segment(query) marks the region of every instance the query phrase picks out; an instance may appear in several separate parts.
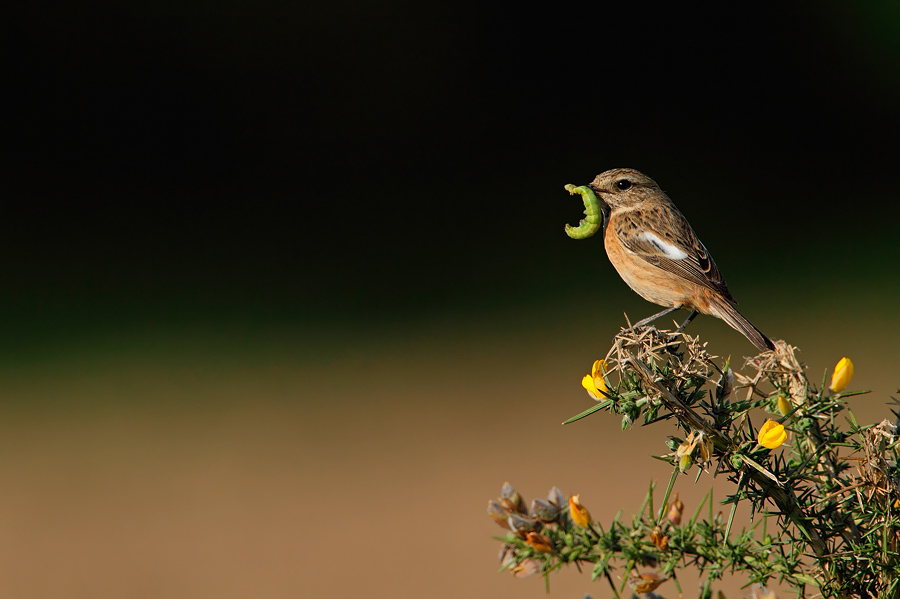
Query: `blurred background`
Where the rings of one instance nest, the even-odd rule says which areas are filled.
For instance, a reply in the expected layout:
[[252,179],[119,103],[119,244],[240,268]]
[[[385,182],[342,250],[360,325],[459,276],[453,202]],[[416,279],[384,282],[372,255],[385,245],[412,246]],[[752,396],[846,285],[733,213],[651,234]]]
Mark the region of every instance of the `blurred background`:
[[[87,1],[61,6],[33,1],[3,21],[5,111],[0,193],[0,589],[15,597],[545,597],[543,581],[496,574],[499,529],[485,516],[485,505],[508,479],[530,500],[557,485],[581,499],[601,522],[637,509],[650,481],[667,482],[668,467],[646,456],[663,452],[668,425],[622,432],[619,420],[601,415],[563,428],[559,422],[591,405],[579,382],[622,324],[658,311],[626,288],[608,262],[600,238],[574,242],[562,230],[582,217],[581,201],[562,190],[612,167],[638,167],[667,190],[716,259],[744,313],[767,334],[799,346],[815,382],[845,354],[856,363],[857,416],[872,421],[891,416],[885,404],[897,390],[898,215],[897,166],[900,162],[900,4],[803,2],[767,8],[594,3],[589,7],[544,6],[539,10],[447,2],[220,3]],[[754,347],[720,321],[700,316],[689,330],[708,339],[710,352],[741,361]],[[551,578],[551,597],[608,596],[575,570]],[[677,485],[691,513],[710,483],[684,476]],[[739,577],[723,587],[741,597]]]

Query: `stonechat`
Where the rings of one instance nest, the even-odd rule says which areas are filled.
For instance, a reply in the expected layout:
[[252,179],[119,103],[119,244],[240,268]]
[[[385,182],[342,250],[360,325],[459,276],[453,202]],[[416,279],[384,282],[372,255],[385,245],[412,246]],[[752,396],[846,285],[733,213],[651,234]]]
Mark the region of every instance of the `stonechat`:
[[639,171],[631,169],[611,169],[597,176],[589,186],[600,199],[604,217],[604,245],[610,261],[624,281],[643,298],[668,309],[634,324],[635,329],[682,307],[692,312],[679,328],[679,332],[699,313],[718,317],[743,335],[761,351],[774,349],[773,342],[736,310],[736,301],[729,291],[723,277],[706,248],[699,240],[686,219],[654,181]]

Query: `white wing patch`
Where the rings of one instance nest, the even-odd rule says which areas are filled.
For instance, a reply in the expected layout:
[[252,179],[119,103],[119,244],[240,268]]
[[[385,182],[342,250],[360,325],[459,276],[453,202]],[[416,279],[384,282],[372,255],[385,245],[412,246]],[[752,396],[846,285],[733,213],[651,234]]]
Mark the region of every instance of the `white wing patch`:
[[688,254],[676,246],[664,241],[654,234],[645,230],[640,235],[641,238],[650,243],[669,258],[673,260],[681,260],[687,258]]

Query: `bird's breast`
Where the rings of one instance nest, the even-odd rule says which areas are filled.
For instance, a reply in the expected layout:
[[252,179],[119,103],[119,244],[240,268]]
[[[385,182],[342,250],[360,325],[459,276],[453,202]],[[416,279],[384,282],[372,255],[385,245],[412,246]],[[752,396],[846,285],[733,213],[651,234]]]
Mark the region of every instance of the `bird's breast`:
[[683,306],[690,303],[691,287],[683,280],[671,273],[651,264],[626,248],[622,243],[615,231],[614,223],[610,222],[604,237],[604,243],[608,258],[620,276],[630,288],[647,301],[663,306]]

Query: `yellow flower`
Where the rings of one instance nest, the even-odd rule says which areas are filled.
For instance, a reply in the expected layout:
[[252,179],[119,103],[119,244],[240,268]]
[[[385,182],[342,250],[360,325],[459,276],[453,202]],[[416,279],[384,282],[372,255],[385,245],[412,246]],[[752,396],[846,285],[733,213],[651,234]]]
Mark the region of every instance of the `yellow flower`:
[[608,385],[605,377],[608,366],[606,360],[596,360],[593,364],[590,375],[585,375],[582,380],[582,385],[587,391],[591,397],[598,401],[606,399],[604,392],[608,392]]
[[583,527],[587,527],[591,521],[591,517],[589,512],[580,502],[580,493],[569,497],[569,507],[570,515],[574,523]]
[[777,401],[777,407],[780,413],[785,416],[792,411],[793,407],[790,401],[783,396],[784,395],[779,395]]
[[775,449],[781,446],[788,437],[783,425],[771,420],[767,420],[759,431],[758,440],[759,444],[770,449]]
[[834,371],[830,388],[832,392],[838,393],[842,391],[846,388],[853,376],[854,372],[854,367],[852,361],[846,357],[843,357],[837,364]]

